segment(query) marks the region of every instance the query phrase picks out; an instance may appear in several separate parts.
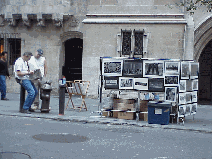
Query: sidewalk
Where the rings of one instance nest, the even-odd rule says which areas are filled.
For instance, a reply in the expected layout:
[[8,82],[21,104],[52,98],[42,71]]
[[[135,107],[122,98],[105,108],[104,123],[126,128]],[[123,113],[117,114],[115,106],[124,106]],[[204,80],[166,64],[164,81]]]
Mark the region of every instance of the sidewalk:
[[[49,119],[61,121],[79,122],[88,123],[95,123],[113,125],[126,125],[130,126],[131,125],[141,127],[149,127],[156,128],[171,129],[202,132],[207,133],[212,133],[212,105],[198,105],[197,112],[193,121],[193,116],[186,117],[184,125],[173,123],[175,124],[169,123],[169,125],[148,124],[148,122],[144,121],[129,120],[119,119],[113,118],[101,117],[100,113],[97,112],[98,110],[99,99],[93,99],[87,98],[85,99],[88,111],[82,109],[80,113],[79,110],[74,110],[69,108],[65,110],[64,115],[59,115],[59,96],[51,96],[50,104],[51,110],[49,113],[41,113],[40,110],[37,110],[31,114],[24,114],[19,112],[20,95],[15,93],[7,93],[7,98],[11,100],[5,101],[0,100],[0,115],[13,116],[21,117],[38,118]],[[76,106],[78,106],[81,104],[81,100],[80,96],[74,96],[73,101]],[[103,105],[107,105],[108,103],[107,99],[103,99]],[[68,95],[66,95],[65,106],[68,100]],[[72,103],[69,103],[70,108]]]

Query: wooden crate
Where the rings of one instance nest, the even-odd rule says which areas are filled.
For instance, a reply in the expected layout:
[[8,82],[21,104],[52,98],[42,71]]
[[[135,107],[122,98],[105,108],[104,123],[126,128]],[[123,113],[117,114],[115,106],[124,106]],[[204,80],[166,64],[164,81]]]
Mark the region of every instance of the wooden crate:
[[118,111],[112,111],[113,117],[114,118],[118,118]]
[[147,105],[149,101],[150,100],[141,100],[140,103],[140,111],[144,112],[148,111],[148,106]]
[[131,112],[127,111],[129,112],[124,112],[120,111],[119,113],[118,111],[118,119],[122,119],[133,120],[135,119],[135,112]]
[[139,120],[144,121],[148,121],[148,112],[143,112],[141,113],[140,111],[139,116]]

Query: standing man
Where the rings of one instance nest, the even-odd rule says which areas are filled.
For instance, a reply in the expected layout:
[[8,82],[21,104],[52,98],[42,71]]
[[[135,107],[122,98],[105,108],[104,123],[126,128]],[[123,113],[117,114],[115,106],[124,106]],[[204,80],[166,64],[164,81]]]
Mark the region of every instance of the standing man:
[[8,76],[10,80],[9,70],[8,72],[7,57],[7,53],[8,52],[4,51],[1,53],[0,64],[0,86],[1,96],[1,100],[8,100],[6,97],[6,76]]
[[[43,51],[42,49],[38,49],[35,53],[35,54],[34,58],[33,55],[29,62],[30,64],[30,65],[34,63],[35,63],[38,69],[40,69],[41,75],[40,81],[42,81],[42,78],[45,77],[46,77],[47,71],[47,64],[46,59],[47,58],[43,57]],[[34,102],[34,106],[31,108],[34,110],[39,109],[39,96],[40,88],[40,84],[39,80],[35,80],[32,82],[34,82],[36,89],[37,87],[38,93],[36,97]]]
[[32,53],[30,52],[25,52],[22,57],[20,57],[16,60],[14,68],[15,76],[18,80],[20,85],[24,87],[25,90],[27,90],[28,94],[26,99],[24,103],[22,113],[26,113],[30,114],[29,110],[30,111],[32,111],[31,108],[32,103],[33,103],[38,92],[33,83],[30,79],[29,81],[29,75],[31,75],[35,72],[29,70],[29,68],[28,61],[30,60]]

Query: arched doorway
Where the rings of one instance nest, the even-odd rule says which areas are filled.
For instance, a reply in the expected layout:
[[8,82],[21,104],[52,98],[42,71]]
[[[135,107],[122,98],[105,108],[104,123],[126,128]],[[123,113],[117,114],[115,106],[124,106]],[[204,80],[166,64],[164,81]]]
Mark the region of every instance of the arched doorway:
[[67,81],[81,80],[82,78],[82,56],[83,44],[83,40],[79,38],[71,38],[73,39],[69,39],[64,42],[65,50],[65,61],[62,74],[65,76]]

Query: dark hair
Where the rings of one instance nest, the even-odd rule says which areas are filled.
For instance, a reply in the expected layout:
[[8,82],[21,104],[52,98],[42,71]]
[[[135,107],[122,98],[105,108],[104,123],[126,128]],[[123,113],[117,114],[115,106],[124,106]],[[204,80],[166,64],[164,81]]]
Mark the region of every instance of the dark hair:
[[3,51],[1,54],[1,56],[5,56],[3,55],[8,54],[8,52],[7,51]]
[[23,56],[32,56],[32,53],[30,52],[24,52]]

